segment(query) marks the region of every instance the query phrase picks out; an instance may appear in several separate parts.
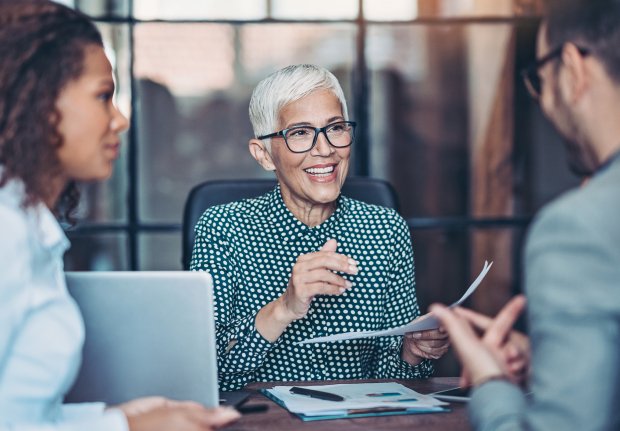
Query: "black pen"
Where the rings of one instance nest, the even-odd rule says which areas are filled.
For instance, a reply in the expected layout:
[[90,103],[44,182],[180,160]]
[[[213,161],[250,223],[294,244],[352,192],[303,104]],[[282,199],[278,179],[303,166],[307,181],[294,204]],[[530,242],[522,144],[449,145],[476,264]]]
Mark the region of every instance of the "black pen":
[[250,404],[248,405],[246,404],[239,407],[237,407],[238,412],[242,414],[247,414],[264,412],[268,410],[268,405],[266,404]]
[[291,393],[296,394],[308,396],[314,398],[331,401],[344,401],[343,397],[339,395],[327,392],[316,390],[300,387],[292,387],[290,390]]

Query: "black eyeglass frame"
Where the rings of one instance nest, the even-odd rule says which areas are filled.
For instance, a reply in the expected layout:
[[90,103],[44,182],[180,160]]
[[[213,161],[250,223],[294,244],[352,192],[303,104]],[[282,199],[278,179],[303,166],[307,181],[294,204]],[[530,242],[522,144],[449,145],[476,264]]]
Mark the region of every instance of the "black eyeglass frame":
[[[323,133],[328,143],[335,148],[345,148],[351,146],[355,139],[355,130],[357,123],[354,121],[337,121],[320,128],[309,126],[296,126],[288,128],[266,135],[258,136],[257,139],[261,140],[281,136],[284,140],[288,150],[294,153],[304,153],[312,150],[316,144],[318,139],[319,133]],[[312,144],[307,150],[301,151],[296,151],[292,150],[287,141],[286,134],[292,130],[299,129],[301,128],[313,129],[315,133]],[[351,126],[352,132],[351,141],[346,145],[336,145],[331,142],[327,134],[327,129],[338,124],[347,124]]]
[[[540,98],[542,91],[542,81],[538,74],[538,70],[550,61],[558,57],[560,57],[564,49],[565,43],[550,52],[541,58],[534,61],[532,64],[521,70],[521,75],[524,81],[526,87],[531,96],[536,99]],[[591,51],[587,48],[576,46],[579,53],[583,56],[591,55]]]

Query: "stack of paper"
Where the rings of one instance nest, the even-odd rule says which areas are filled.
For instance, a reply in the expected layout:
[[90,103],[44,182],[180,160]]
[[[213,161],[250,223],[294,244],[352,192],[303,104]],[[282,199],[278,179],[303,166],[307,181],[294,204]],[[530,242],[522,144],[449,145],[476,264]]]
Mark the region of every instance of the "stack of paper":
[[449,411],[442,407],[447,404],[428,395],[424,395],[395,382],[387,383],[363,383],[308,386],[307,388],[341,396],[344,401],[329,401],[291,393],[290,389],[294,386],[275,386],[274,388],[261,390],[263,393],[291,412],[297,414],[303,421],[388,415],[428,413]]

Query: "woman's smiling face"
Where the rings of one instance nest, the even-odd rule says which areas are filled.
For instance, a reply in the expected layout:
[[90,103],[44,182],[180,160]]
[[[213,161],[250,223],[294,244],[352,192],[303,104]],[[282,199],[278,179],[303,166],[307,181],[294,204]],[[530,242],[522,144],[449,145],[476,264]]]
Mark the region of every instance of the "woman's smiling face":
[[[289,209],[296,213],[296,208],[304,212],[316,206],[327,206],[332,207],[339,195],[348,171],[351,147],[339,148],[333,147],[327,140],[324,134],[320,132],[314,147],[305,153],[293,153],[287,147],[283,137],[272,138],[271,147],[271,158],[275,172],[281,187],[282,196]],[[280,112],[278,130],[299,126],[323,127],[334,122],[345,121],[339,99],[330,90],[317,90],[302,98],[285,106]]]

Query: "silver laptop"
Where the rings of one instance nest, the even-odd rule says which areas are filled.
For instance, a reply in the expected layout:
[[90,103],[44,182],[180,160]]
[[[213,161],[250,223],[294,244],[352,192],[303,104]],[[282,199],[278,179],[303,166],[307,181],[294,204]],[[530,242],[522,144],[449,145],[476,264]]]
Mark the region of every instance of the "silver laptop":
[[82,366],[74,386],[65,399],[69,402],[102,401],[111,404],[118,404],[138,397],[158,395],[180,400],[193,400],[210,407],[218,405],[218,390],[215,331],[213,313],[212,280],[209,274],[202,272],[66,272],[67,287],[80,308],[85,322],[86,334]]

